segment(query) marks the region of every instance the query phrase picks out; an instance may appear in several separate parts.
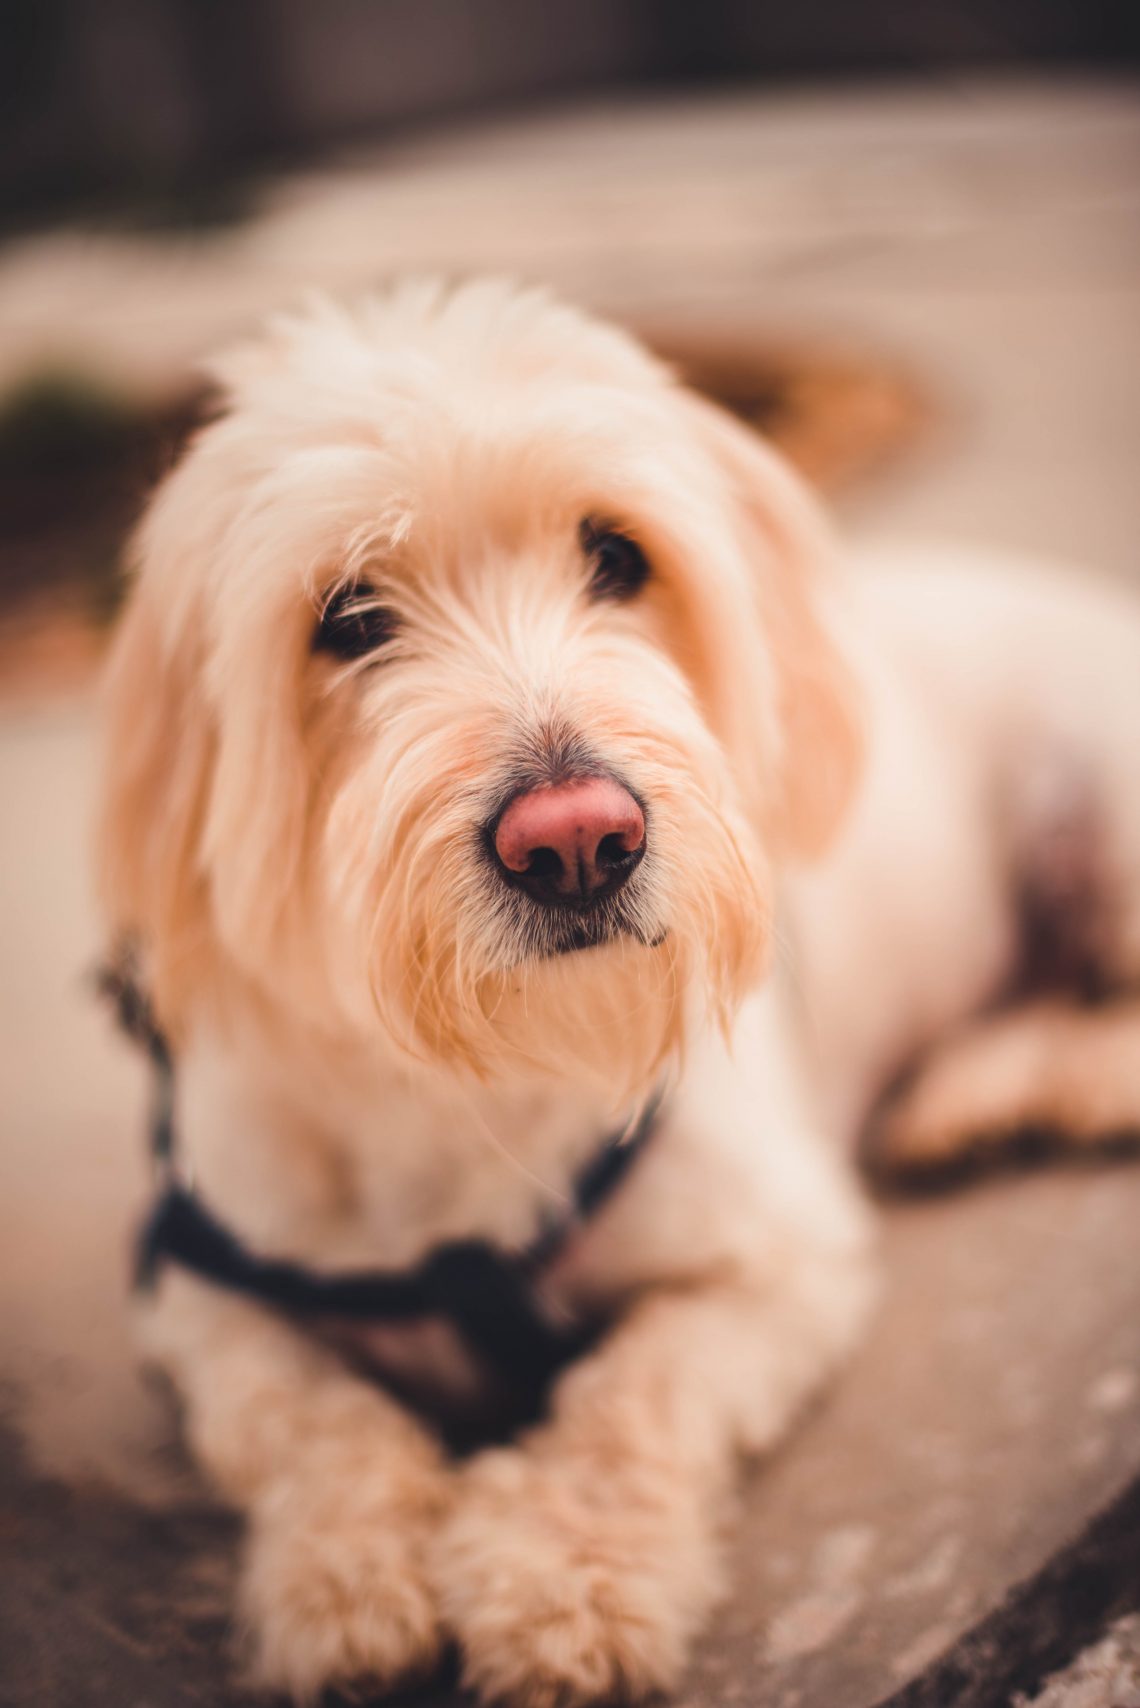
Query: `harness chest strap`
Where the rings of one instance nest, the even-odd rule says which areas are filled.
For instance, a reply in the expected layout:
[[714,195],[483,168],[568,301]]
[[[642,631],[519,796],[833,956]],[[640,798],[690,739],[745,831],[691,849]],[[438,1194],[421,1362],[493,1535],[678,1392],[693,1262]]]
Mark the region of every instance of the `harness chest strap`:
[[555,1372],[593,1341],[597,1329],[553,1324],[543,1307],[537,1284],[576,1228],[588,1221],[614,1193],[654,1133],[661,1097],[651,1098],[631,1131],[606,1137],[575,1181],[571,1208],[518,1253],[505,1252],[481,1239],[446,1241],[409,1269],[321,1273],[291,1261],[252,1253],[178,1176],[173,1111],[174,1064],[168,1045],[128,964],[102,973],[103,991],[115,1002],[121,1027],[144,1048],[154,1064],[156,1087],[151,1123],[152,1152],[161,1183],[157,1199],[139,1237],[136,1284],[150,1288],[164,1264],[173,1263],[213,1283],[258,1300],[298,1321],[316,1326],[322,1321],[406,1323],[425,1318],[444,1318],[489,1371],[509,1389],[534,1399]]

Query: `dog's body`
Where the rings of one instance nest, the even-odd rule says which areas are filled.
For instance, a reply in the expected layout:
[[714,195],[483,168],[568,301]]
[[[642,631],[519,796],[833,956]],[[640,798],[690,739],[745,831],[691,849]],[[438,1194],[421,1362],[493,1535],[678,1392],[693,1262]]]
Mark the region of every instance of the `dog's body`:
[[[679,389],[630,343],[531,296],[479,284],[451,294],[414,286],[352,318],[323,309],[228,368],[236,402],[164,489],[142,539],[142,576],[114,663],[106,870],[113,922],[141,937],[178,1055],[179,1123],[199,1192],[256,1249],[330,1270],[410,1264],[444,1240],[477,1236],[511,1250],[533,1237],[604,1136],[663,1089],[657,1134],[611,1201],[573,1238],[542,1285],[555,1315],[608,1314],[611,1333],[557,1382],[545,1423],[515,1444],[455,1465],[409,1413],[308,1335],[225,1292],[169,1274],[150,1313],[150,1342],[183,1391],[192,1444],[216,1481],[251,1517],[244,1604],[262,1677],[301,1694],[362,1673],[388,1679],[429,1664],[451,1634],[479,1691],[541,1706],[669,1684],[720,1586],[718,1536],[736,1453],[766,1448],[858,1336],[873,1289],[867,1217],[851,1178],[852,1145],[889,1078],[925,1050],[930,1060],[875,1125],[885,1156],[939,1162],[970,1138],[1044,1121],[1092,1136],[1138,1122],[1140,1015],[1123,999],[1097,1011],[1018,987],[1047,921],[1056,984],[1073,972],[1113,992],[1140,974],[1140,806],[1128,775],[1140,717],[1140,609],[1121,592],[1022,568],[915,559],[828,582],[810,562],[827,547],[797,486],[746,434]],[[596,819],[610,864],[588,892],[578,805],[548,834],[579,857],[580,892],[553,891],[514,820],[571,798]],[[377,1359],[463,1392],[475,1377],[439,1325],[373,1336]],[[335,600],[346,581],[384,608],[363,638]]]

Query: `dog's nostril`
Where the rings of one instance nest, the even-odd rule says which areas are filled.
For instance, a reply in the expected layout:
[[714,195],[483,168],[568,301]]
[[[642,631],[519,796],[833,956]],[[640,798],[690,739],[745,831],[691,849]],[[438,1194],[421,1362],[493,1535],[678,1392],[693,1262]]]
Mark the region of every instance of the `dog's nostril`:
[[596,850],[595,860],[600,867],[609,868],[616,868],[629,861],[635,851],[625,846],[628,839],[623,833],[612,833],[603,837]]
[[527,875],[540,879],[560,880],[563,875],[563,862],[555,849],[548,847],[539,847],[530,852],[529,861],[526,869]]

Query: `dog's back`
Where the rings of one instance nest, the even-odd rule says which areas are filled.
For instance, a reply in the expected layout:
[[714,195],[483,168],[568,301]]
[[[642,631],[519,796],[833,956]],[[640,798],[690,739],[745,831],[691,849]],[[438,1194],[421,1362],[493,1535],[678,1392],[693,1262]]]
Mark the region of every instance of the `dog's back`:
[[[1017,558],[925,547],[855,563],[850,591],[873,735],[863,803],[825,868],[798,886],[811,1007],[826,1029],[821,1048],[837,1063],[841,1118],[853,1125],[886,1079],[924,1054],[936,1038],[980,1012],[1001,1014],[968,1029],[972,1044],[938,1052],[939,1074],[919,1073],[876,1134],[880,1156],[906,1163],[946,1162],[968,1144],[1044,1127],[1095,1139],[1140,1125],[1140,1084],[1133,1089],[1125,1060],[1140,1056],[1140,1021],[1123,995],[1140,977],[1140,800],[1134,787],[1136,730],[1140,728],[1140,602],[1130,590],[1099,577]],[[1089,1059],[1090,1029],[1109,1019],[1122,1038],[1103,1065],[1120,1094],[1104,1103],[1077,1089],[1077,1057]],[[1110,999],[1107,1009],[1090,1017],[1088,999]]]

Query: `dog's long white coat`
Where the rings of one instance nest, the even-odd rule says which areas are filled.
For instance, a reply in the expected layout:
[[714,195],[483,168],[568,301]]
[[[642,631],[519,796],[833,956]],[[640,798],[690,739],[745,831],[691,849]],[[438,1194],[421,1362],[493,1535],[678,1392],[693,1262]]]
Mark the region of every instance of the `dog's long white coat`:
[[[164,1284],[148,1335],[185,1395],[192,1444],[218,1483],[251,1517],[243,1602],[261,1677],[301,1694],[364,1672],[390,1678],[431,1661],[446,1633],[458,1636],[473,1686],[538,1708],[672,1683],[721,1582],[718,1534],[736,1451],[766,1447],[855,1340],[873,1292],[868,1219],[851,1176],[851,1143],[885,1077],[997,996],[1017,957],[1013,885],[1060,790],[1090,801],[1114,978],[1140,973],[1140,606],[1094,578],[931,551],[851,567],[819,597],[820,631],[779,569],[754,638],[738,548],[755,527],[758,557],[789,551],[802,526],[789,478],[680,393],[618,336],[499,287],[472,287],[457,309],[430,288],[351,322],[326,311],[284,335],[286,351],[233,362],[238,406],[155,510],[134,615],[115,668],[123,771],[110,810],[119,923],[180,934],[165,986],[180,1029],[179,1120],[201,1192],[256,1247],[333,1267],[405,1263],[453,1235],[525,1242],[641,1079],[664,1072],[669,1090],[660,1137],[553,1278],[561,1303],[620,1307],[613,1335],[558,1384],[549,1421],[525,1443],[453,1467],[416,1422],[293,1330],[252,1307],[175,1275]],[[650,842],[638,907],[670,936],[664,949],[623,942],[516,975],[506,951],[518,943],[472,850],[480,790],[519,724],[558,715],[626,771],[648,799]],[[412,499],[385,516],[389,560],[419,549],[423,586],[495,513],[510,545],[481,571],[460,623],[440,590],[408,606],[409,654],[370,676],[311,688],[303,652],[314,578],[338,526],[341,553],[366,564],[364,520],[419,457],[432,463],[431,543]],[[557,511],[577,458],[664,532],[688,626],[650,596],[644,613],[587,613],[572,557],[576,502]],[[823,633],[847,654],[867,737],[863,784],[821,861],[803,868],[786,856],[806,820],[827,820],[832,796],[812,798],[839,695]],[[923,1114],[925,1144],[976,1105],[1012,1117],[1031,1105],[1038,1020],[1030,1013],[996,1066]],[[387,1004],[418,987],[419,1060],[379,1026],[346,972],[368,920],[361,897],[376,907]],[[289,866],[283,794],[320,802],[335,796],[270,933],[255,916],[277,860]],[[740,1000],[746,941],[769,902],[767,862],[778,865],[768,978]],[[513,409],[551,442],[527,448],[533,480],[485,459]],[[169,717],[207,725],[196,781],[172,798]],[[401,847],[416,880],[375,893],[367,853],[389,860],[385,814],[408,825]],[[153,722],[157,766],[138,732],[148,645],[169,673]],[[177,822],[178,860],[132,866],[140,848]],[[295,725],[293,748],[257,759],[269,719]],[[441,888],[416,846],[419,824],[455,877]],[[1126,1036],[1106,1068],[1127,1114]],[[759,519],[726,515],[753,478]],[[595,1052],[629,1080],[621,1094],[589,1065]],[[484,1078],[443,1056],[487,1050]],[[657,1064],[655,1040],[676,1034],[685,1049]],[[719,1001],[735,1011],[726,1035],[708,1018]],[[701,620],[720,645],[698,662]],[[419,746],[393,745],[420,718]]]

